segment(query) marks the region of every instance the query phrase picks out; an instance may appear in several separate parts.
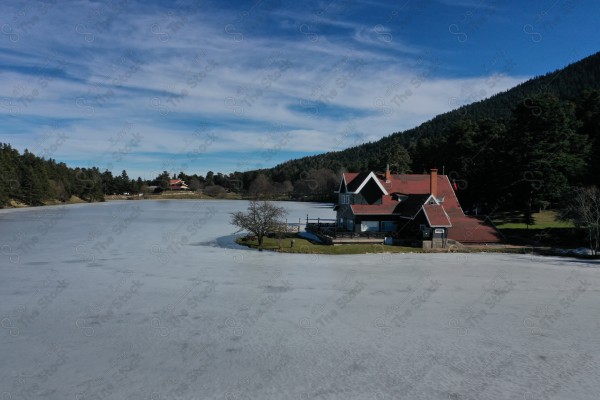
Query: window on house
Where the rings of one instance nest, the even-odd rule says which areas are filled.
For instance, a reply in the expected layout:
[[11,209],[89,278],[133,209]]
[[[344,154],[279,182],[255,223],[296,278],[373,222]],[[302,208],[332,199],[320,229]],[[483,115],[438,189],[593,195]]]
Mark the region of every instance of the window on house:
[[395,230],[396,228],[396,223],[392,221],[382,221],[381,224],[381,231],[387,232],[391,232]]
[[350,196],[346,194],[341,194],[340,197],[340,204],[350,204]]
[[362,221],[361,224],[361,230],[362,232],[371,231],[379,231],[379,221]]

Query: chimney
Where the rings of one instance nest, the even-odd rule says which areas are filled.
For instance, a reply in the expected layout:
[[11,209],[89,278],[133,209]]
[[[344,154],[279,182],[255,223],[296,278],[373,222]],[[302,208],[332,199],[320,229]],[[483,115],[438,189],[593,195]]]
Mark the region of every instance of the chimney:
[[437,188],[438,178],[437,180],[438,174],[438,170],[434,168],[435,169],[431,169],[430,178],[430,194],[437,198]]
[[388,183],[391,181],[391,175],[389,167],[389,162],[386,166],[385,177],[385,182]]

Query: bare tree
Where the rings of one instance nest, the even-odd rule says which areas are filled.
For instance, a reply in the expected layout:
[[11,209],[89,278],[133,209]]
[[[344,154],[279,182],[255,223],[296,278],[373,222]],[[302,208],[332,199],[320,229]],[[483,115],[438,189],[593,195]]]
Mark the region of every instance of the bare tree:
[[594,255],[597,255],[600,249],[600,189],[595,186],[584,188],[579,188],[574,191],[574,196],[570,199],[570,203],[563,214],[563,218],[572,220],[576,226],[586,229],[588,232],[590,247]]
[[293,191],[293,186],[291,182],[292,181],[287,180],[281,183],[274,183],[274,190],[276,194],[282,196],[289,197]]
[[218,197],[222,196],[226,193],[226,189],[219,185],[209,185],[211,186],[206,186],[204,189],[204,194],[205,194],[212,197]]
[[192,177],[188,186],[189,189],[194,192],[198,191],[198,190],[200,187],[200,182],[198,178],[194,177]]
[[259,247],[262,246],[263,240],[268,233],[279,232],[283,229],[284,224],[281,220],[288,212],[282,207],[277,206],[270,202],[266,201],[250,201],[247,212],[238,211],[231,214],[231,224],[240,228],[240,231],[245,230],[253,233],[257,238]]
[[258,198],[263,198],[272,195],[273,191],[273,183],[270,178],[263,174],[259,174],[252,182],[249,187],[249,192],[253,197]]

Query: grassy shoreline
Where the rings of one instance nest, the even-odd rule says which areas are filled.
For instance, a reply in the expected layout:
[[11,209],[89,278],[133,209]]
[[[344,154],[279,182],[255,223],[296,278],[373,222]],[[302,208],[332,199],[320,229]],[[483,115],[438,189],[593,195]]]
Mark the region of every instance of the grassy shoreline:
[[40,205],[29,205],[19,201],[15,199],[11,199],[8,204],[1,206],[0,209],[12,209],[33,208],[64,205],[79,204],[90,203],[76,196],[71,196],[70,200],[63,201],[56,199],[46,200]]
[[476,246],[454,247],[450,249],[440,249],[426,250],[416,247],[398,246],[394,246],[379,244],[355,244],[329,245],[317,244],[301,237],[293,237],[294,243],[293,248],[291,242],[292,238],[279,239],[266,237],[264,239],[262,248],[259,248],[257,240],[249,240],[243,237],[236,239],[237,244],[261,251],[271,251],[284,253],[307,254],[327,254],[331,255],[360,254],[399,253],[445,253],[449,252],[464,253],[474,253],[487,252],[517,254],[527,254],[531,252],[531,248],[515,246]]
[[317,244],[300,237],[293,237],[295,242],[292,248],[291,242],[292,238],[277,239],[265,237],[262,248],[259,248],[257,240],[248,240],[244,237],[236,238],[236,243],[259,251],[269,251],[282,253],[324,255],[357,255],[362,254],[423,253],[431,254],[442,253],[492,253],[515,254],[566,257],[587,260],[599,260],[600,256],[590,256],[579,254],[568,254],[551,247],[518,246],[510,245],[470,246],[456,247],[448,249],[438,249],[426,250],[414,247],[394,246],[379,244],[357,244],[327,245]]

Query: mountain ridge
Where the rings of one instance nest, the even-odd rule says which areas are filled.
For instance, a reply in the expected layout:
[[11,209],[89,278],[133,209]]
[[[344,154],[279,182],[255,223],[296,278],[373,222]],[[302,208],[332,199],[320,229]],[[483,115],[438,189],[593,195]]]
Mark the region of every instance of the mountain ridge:
[[[519,99],[523,100],[537,93],[549,93],[557,95],[561,100],[573,100],[582,93],[573,93],[572,84],[567,85],[565,81],[570,78],[566,75],[577,75],[584,81],[576,85],[582,88],[600,88],[600,51],[583,59],[570,64],[563,68],[534,77],[507,90],[493,95],[488,98],[468,104],[438,115],[427,121],[413,128],[395,132],[374,142],[368,142],[341,150],[314,155],[286,161],[266,170],[276,170],[286,164],[301,160],[325,157],[331,154],[339,154],[359,148],[380,143],[386,146],[389,139],[400,137],[400,142],[404,147],[409,148],[413,140],[439,130],[442,121],[446,123],[448,118],[454,121],[466,118],[480,120],[486,118],[494,118],[505,119],[510,116],[510,112]],[[498,112],[486,112],[480,109],[482,103],[494,105]],[[593,79],[594,74],[579,73],[580,71],[587,72],[594,69],[597,73]],[[325,168],[327,165],[322,165],[317,168]]]

